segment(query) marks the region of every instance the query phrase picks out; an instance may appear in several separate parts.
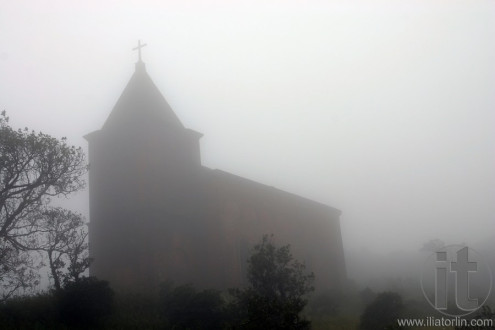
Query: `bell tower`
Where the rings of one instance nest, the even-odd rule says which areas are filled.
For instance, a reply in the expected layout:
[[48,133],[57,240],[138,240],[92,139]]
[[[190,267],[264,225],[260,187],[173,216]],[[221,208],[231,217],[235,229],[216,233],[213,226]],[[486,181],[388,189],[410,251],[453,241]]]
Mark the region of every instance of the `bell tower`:
[[[199,177],[201,166],[199,140],[202,134],[185,128],[149,76],[144,63],[141,59],[141,48],[145,46],[138,42],[139,59],[135,66],[135,71],[104,124],[102,128],[85,136],[88,142],[89,156],[90,225],[89,230],[90,256],[95,259],[90,268],[91,275],[111,282],[114,287],[123,289],[141,286],[140,290],[181,274],[171,274],[169,263],[180,264],[175,249],[184,250],[183,242],[184,222],[197,220],[199,193]],[[184,262],[183,273],[191,272],[190,266]],[[173,272],[180,272],[182,267],[177,267]]]

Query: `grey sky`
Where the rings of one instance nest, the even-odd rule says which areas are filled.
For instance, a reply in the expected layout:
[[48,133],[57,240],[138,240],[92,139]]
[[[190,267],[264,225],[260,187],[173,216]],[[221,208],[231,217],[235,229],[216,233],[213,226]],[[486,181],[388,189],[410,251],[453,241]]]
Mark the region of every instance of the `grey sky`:
[[[131,50],[140,38],[149,45],[142,51],[148,72],[186,127],[202,132],[202,159],[206,166],[218,168],[334,206],[344,211],[341,221],[345,249],[366,247],[382,251],[390,249],[417,249],[428,239],[440,238],[452,243],[470,243],[495,237],[495,1],[256,1],[245,2],[203,1],[12,1],[0,0],[0,108],[7,110],[13,125],[40,130],[58,137],[67,136],[71,143],[87,147],[82,136],[101,127],[133,71],[137,55]],[[71,202],[74,209],[87,213],[87,198],[82,193]]]

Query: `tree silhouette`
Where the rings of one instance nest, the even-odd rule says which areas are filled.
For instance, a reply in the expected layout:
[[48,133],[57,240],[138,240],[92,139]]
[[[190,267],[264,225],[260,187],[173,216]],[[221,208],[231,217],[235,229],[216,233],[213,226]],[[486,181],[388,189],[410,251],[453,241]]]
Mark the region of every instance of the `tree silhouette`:
[[0,117],[0,286],[2,290],[0,301],[7,298],[20,288],[26,288],[36,283],[35,263],[29,251],[39,249],[39,237],[44,233],[40,224],[44,214],[48,209],[50,197],[65,196],[84,187],[83,175],[86,171],[85,158],[82,149],[67,145],[65,137],[59,140],[48,135],[24,129],[15,130],[9,126],[9,120],[4,110]]
[[81,215],[61,208],[52,208],[43,212],[40,224],[40,229],[45,233],[40,238],[40,243],[38,249],[45,252],[48,258],[48,264],[55,289],[60,291],[63,283],[67,283],[71,281],[78,281],[82,273],[90,266],[91,260],[88,254],[88,247],[86,226]]
[[248,260],[248,276],[249,286],[244,289],[234,289],[230,291],[236,299],[236,305],[241,314],[243,328],[252,329],[309,329],[310,322],[302,318],[300,314],[307,303],[306,296],[314,290],[312,283],[314,279],[314,273],[306,274],[304,265],[293,258],[288,245],[277,248],[272,242],[273,236],[264,235],[260,243],[254,247],[254,252]]

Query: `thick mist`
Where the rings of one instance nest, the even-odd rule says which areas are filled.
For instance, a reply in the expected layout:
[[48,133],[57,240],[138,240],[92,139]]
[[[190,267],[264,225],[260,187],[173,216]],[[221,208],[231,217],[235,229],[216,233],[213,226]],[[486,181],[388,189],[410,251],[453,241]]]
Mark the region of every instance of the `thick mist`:
[[[133,72],[137,54],[131,50],[140,38],[148,45],[143,50],[143,60],[151,77],[185,126],[205,134],[201,141],[202,162],[206,167],[217,168],[321,202],[342,210],[341,224],[348,276],[361,282],[409,271],[393,265],[409,264],[426,242],[437,238],[448,244],[467,244],[493,257],[495,236],[495,140],[493,126],[495,119],[495,3],[487,1],[430,2],[424,1],[330,2],[252,2],[245,4],[216,1],[207,5],[197,0],[185,3],[144,1],[91,1],[78,4],[55,1],[2,1],[0,13],[0,110],[6,110],[14,127],[27,127],[59,137],[66,136],[70,143],[87,148],[82,135],[100,129]],[[88,213],[87,192],[80,192],[63,204],[79,212]]]

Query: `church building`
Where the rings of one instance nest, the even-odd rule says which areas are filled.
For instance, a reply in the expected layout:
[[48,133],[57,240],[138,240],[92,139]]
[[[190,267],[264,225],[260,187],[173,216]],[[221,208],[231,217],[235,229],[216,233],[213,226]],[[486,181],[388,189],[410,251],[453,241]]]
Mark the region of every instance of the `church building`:
[[90,216],[89,233],[90,255],[94,260],[90,268],[90,275],[109,281],[113,288],[120,291],[144,292],[157,289],[159,284],[169,280],[177,284],[193,283],[197,288],[224,289],[243,286],[246,282],[247,260],[255,244],[261,241],[264,234],[274,234],[274,242],[279,246],[290,244],[294,258],[304,263],[308,271],[314,272],[316,290],[340,288],[346,276],[338,209],[220,170],[207,168],[201,164],[200,151],[201,133],[185,127],[150,78],[140,55],[134,73],[101,129],[86,135],[89,146],[89,176]]

